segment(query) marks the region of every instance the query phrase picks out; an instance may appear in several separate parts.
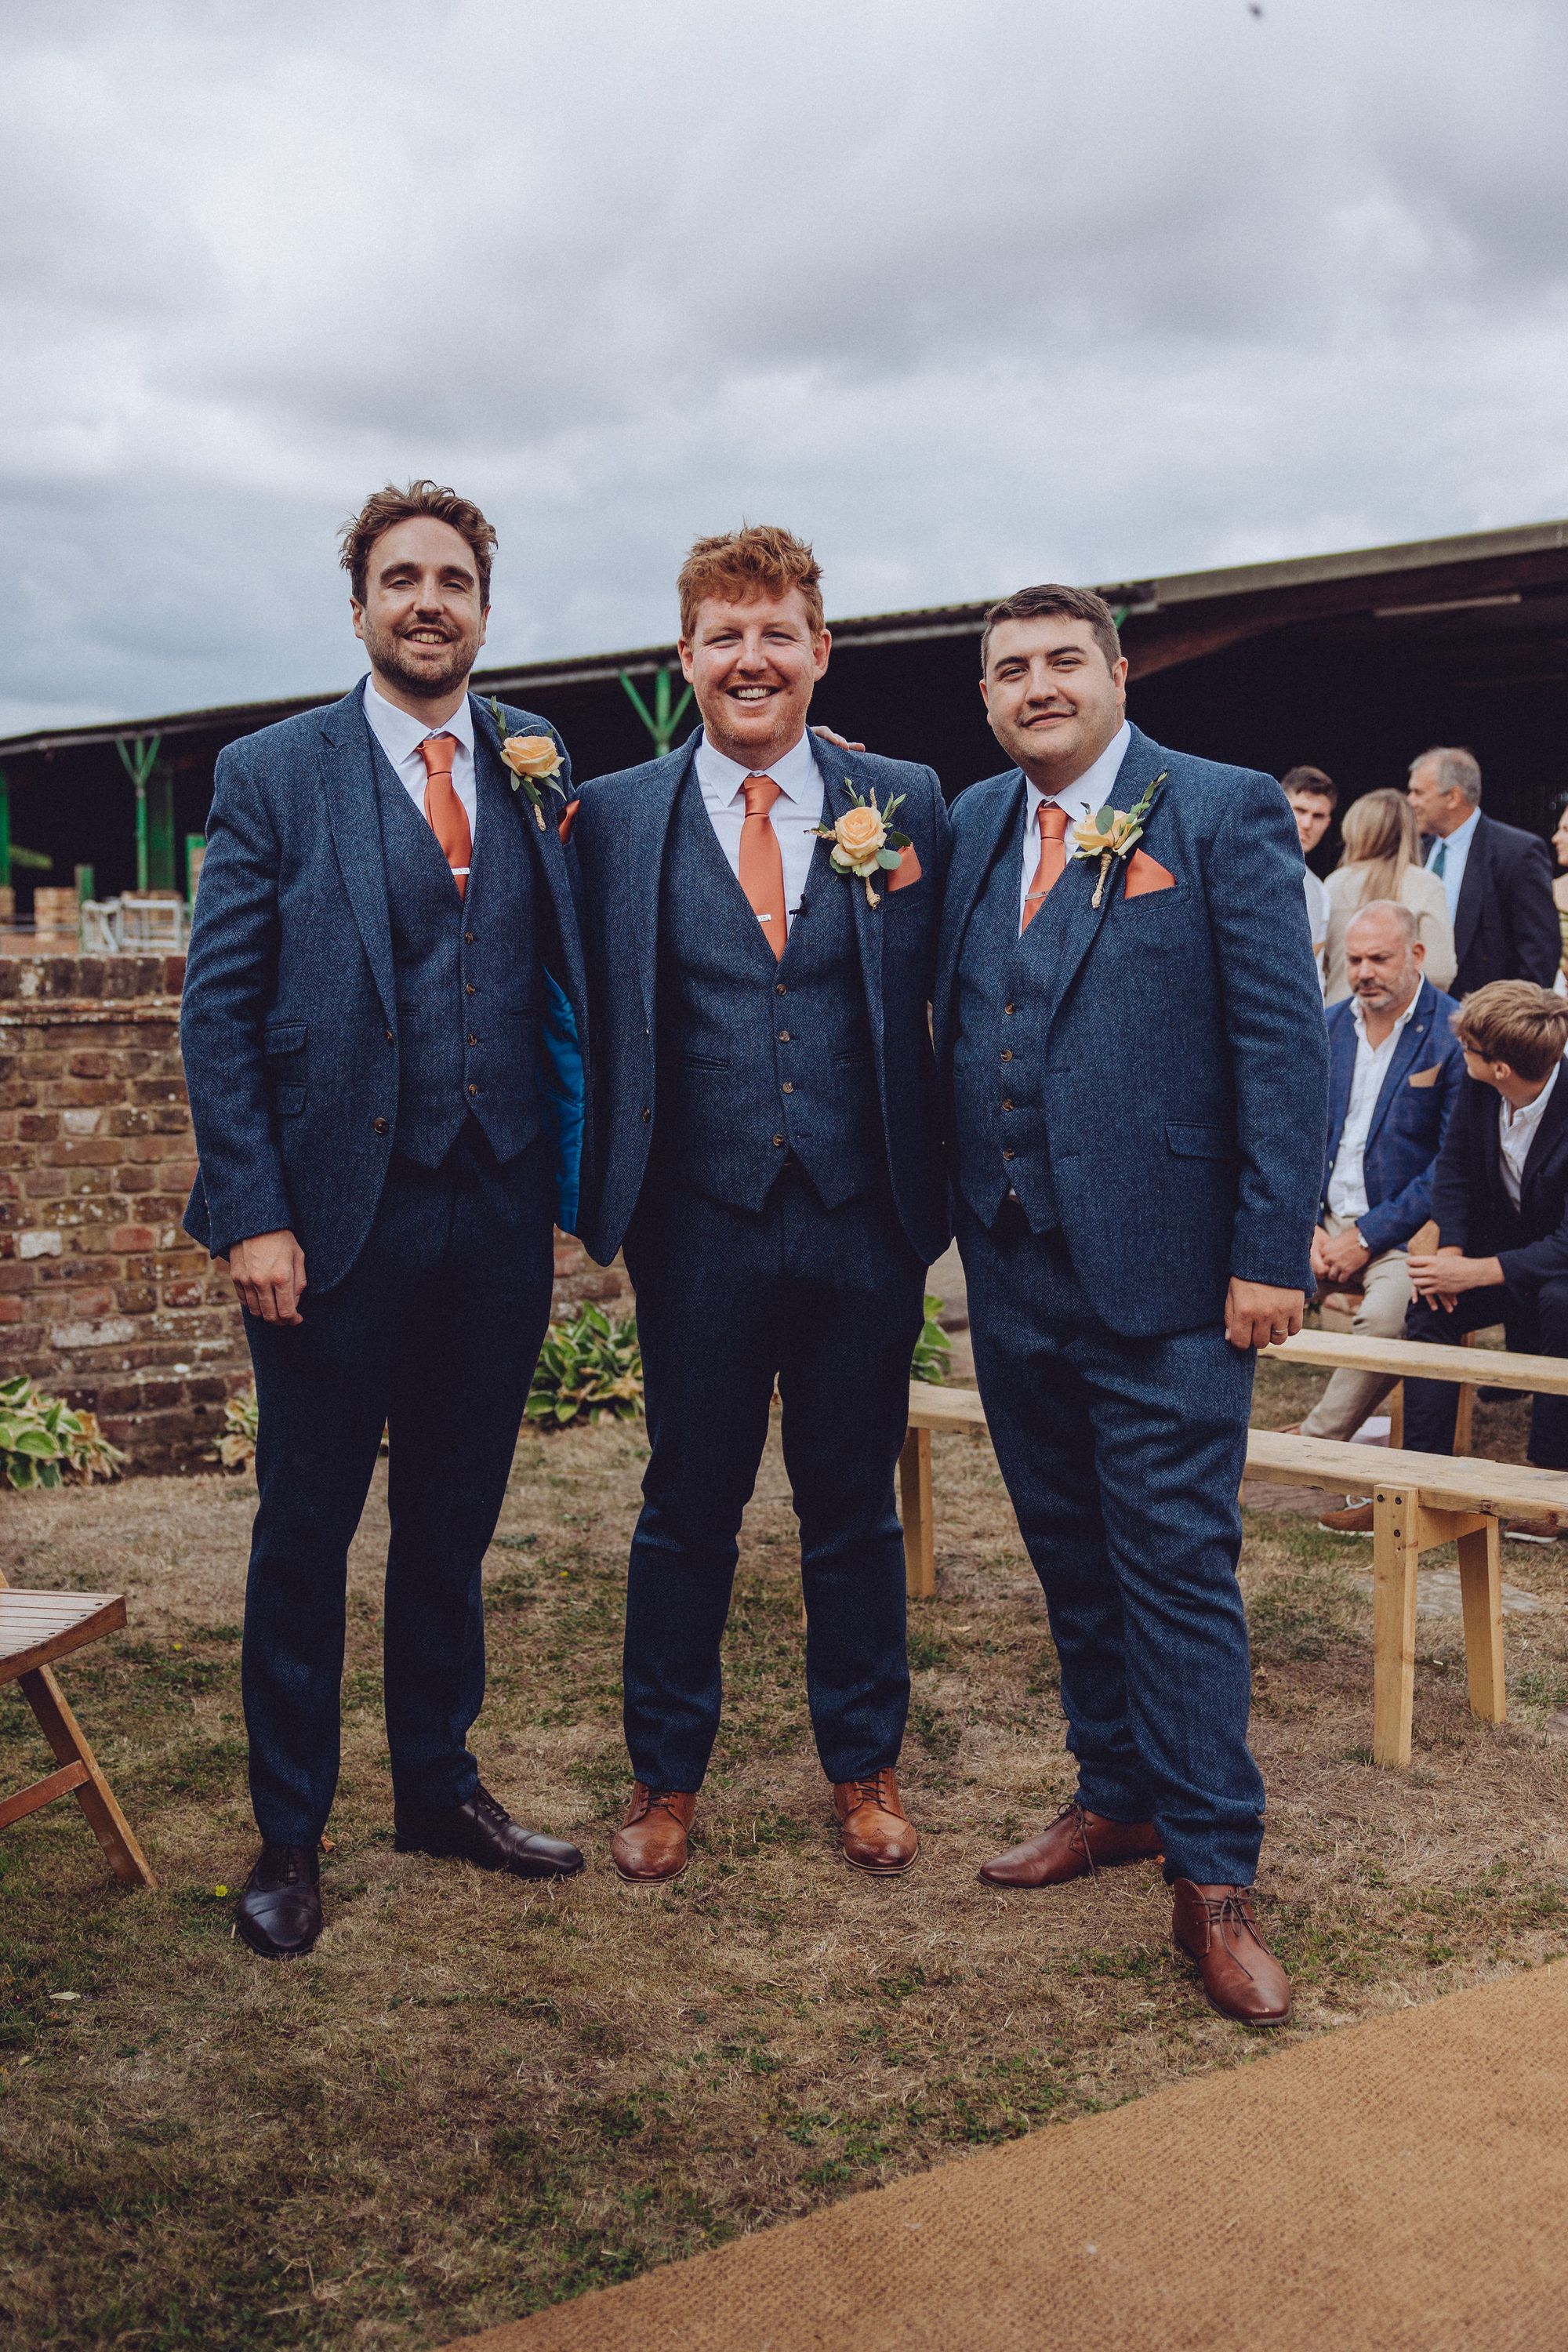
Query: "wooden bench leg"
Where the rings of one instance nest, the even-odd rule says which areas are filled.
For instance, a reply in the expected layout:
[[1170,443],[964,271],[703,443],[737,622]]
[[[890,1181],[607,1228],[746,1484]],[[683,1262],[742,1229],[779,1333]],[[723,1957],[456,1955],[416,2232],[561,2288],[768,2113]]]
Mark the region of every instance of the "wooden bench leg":
[[154,1887],[158,1884],[51,1670],[46,1666],[19,1676],[20,1686],[61,1767],[79,1765],[85,1773],[74,1791],[116,1877],[126,1884]]
[[1458,1537],[1458,1547],[1469,1700],[1473,1714],[1484,1720],[1500,1722],[1506,1719],[1506,1687],[1504,1667],[1500,1527],[1496,1518],[1489,1518],[1480,1528]]
[[934,1542],[932,1517],[931,1431],[924,1429],[909,1430],[899,1463],[901,1512],[906,1563],[906,1586],[908,1597],[920,1600],[935,1596]]
[[1388,1397],[1387,1407],[1390,1425],[1388,1444],[1391,1450],[1401,1450],[1404,1445],[1404,1381],[1395,1383]]
[[1418,1491],[1380,1485],[1373,1496],[1373,1642],[1374,1645],[1373,1761],[1384,1765],[1407,1767],[1411,1754],[1416,1609],[1416,1581],[1420,1536]]

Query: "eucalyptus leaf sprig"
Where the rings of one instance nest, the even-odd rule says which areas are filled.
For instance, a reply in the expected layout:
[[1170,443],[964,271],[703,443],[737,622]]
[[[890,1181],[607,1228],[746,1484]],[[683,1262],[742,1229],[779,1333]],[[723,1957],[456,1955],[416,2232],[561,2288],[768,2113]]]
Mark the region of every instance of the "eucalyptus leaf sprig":
[[1149,784],[1138,802],[1128,811],[1120,811],[1108,803],[1096,812],[1079,820],[1072,828],[1075,860],[1099,860],[1100,871],[1090,906],[1100,908],[1111,859],[1126,860],[1142,835],[1145,821],[1168,772],[1162,771]]

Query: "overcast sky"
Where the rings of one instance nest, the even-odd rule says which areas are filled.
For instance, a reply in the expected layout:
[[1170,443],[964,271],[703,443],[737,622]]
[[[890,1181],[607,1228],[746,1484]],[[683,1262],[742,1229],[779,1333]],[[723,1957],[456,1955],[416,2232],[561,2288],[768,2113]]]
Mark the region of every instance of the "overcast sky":
[[426,472],[479,499],[500,530],[490,661],[621,648],[673,635],[672,576],[691,537],[746,519],[783,520],[816,541],[832,614],[982,598],[1046,576],[1103,581],[1555,517],[1568,511],[1568,8],[1542,0],[6,0],[0,11],[0,511],[14,613],[0,668],[0,731],[338,687],[358,674],[333,532],[370,487]]

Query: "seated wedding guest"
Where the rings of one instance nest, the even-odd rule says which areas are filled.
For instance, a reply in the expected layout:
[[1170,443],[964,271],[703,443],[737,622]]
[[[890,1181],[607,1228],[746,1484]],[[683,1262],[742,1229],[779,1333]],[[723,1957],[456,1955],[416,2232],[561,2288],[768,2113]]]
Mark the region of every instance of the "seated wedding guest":
[[1447,990],[1454,980],[1456,962],[1453,931],[1441,880],[1420,868],[1418,838],[1411,806],[1403,794],[1385,789],[1369,793],[1349,805],[1342,822],[1343,848],[1341,862],[1328,880],[1329,917],[1325,953],[1327,1002],[1331,1005],[1350,995],[1344,944],[1347,923],[1358,908],[1375,900],[1393,900],[1408,908],[1416,919],[1418,936],[1425,949],[1425,974],[1436,988]]
[[[1490,983],[1468,997],[1453,1023],[1467,1072],[1435,1172],[1431,1209],[1440,1229],[1437,1250],[1408,1260],[1417,1298],[1407,1317],[1406,1336],[1413,1340],[1458,1343],[1470,1331],[1502,1323],[1510,1350],[1568,1357],[1568,1087],[1562,1083],[1563,1057],[1568,1040],[1568,1007],[1559,996],[1529,982]],[[1452,1382],[1409,1380],[1405,1384],[1405,1447],[1436,1454],[1452,1453],[1458,1390]],[[1527,1459],[1536,1466],[1568,1470],[1568,1397],[1540,1394],[1533,1401]]]
[[[1345,951],[1352,995],[1329,1009],[1330,1113],[1325,1182],[1310,1257],[1321,1293],[1353,1281],[1362,1286],[1352,1328],[1363,1336],[1392,1339],[1403,1335],[1412,1295],[1405,1245],[1429,1216],[1433,1168],[1464,1076],[1463,1051],[1448,1024],[1459,1007],[1423,977],[1424,949],[1410,908],[1384,899],[1358,909],[1346,929]],[[1394,1384],[1393,1377],[1341,1369],[1300,1429],[1312,1437],[1348,1441]],[[1324,1524],[1340,1532],[1370,1531],[1373,1511],[1369,1504],[1326,1515]]]
[[1551,889],[1551,862],[1545,845],[1535,834],[1499,823],[1480,813],[1481,771],[1472,752],[1459,748],[1435,748],[1412,763],[1407,792],[1422,835],[1426,837],[1426,872],[1442,882],[1456,943],[1457,965],[1454,992],[1460,998],[1496,980],[1524,979],[1550,988],[1560,966],[1563,939]]
[[[1553,985],[1559,994],[1568,992],[1568,871],[1560,870],[1552,882],[1552,895],[1560,929],[1560,955],[1559,969]],[[1559,869],[1568,869],[1568,792],[1554,797],[1552,812],[1553,824],[1551,846]]]
[[[1294,816],[1304,859],[1309,857],[1325,836],[1337,808],[1338,791],[1323,770],[1302,764],[1289,769],[1280,781]],[[1328,899],[1325,885],[1309,865],[1304,877],[1305,893],[1314,956],[1321,969],[1328,921]]]

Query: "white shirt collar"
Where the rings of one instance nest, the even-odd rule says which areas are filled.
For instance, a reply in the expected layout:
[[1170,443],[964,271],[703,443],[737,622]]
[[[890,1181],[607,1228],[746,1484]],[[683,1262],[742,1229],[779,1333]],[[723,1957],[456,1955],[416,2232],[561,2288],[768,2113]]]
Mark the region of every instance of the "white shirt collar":
[[1118,732],[1087,772],[1056,794],[1047,794],[1031,780],[1027,781],[1026,825],[1032,828],[1037,821],[1037,811],[1047,798],[1065,810],[1070,823],[1097,811],[1108,802],[1131,741],[1131,725],[1124,719]]
[[429,726],[381,696],[369,674],[363,683],[367,712],[374,709],[375,732],[395,761],[412,755],[427,736],[450,733],[471,756],[474,747],[474,725],[472,705],[467,693],[451,717],[437,726]]
[[726,807],[739,798],[747,777],[764,773],[778,784],[782,795],[815,818],[823,806],[824,786],[807,733],[776,761],[764,768],[744,766],[721,752],[710,741],[704,731],[698,742],[695,756],[696,772],[705,803],[711,809]]
[[1367,1038],[1364,1008],[1360,998],[1352,998],[1352,1021],[1356,1029],[1359,1044],[1367,1044],[1369,1051],[1376,1053],[1395,1042],[1413,1015],[1420,1002],[1422,991],[1426,984],[1423,974],[1409,1002],[1395,1020],[1381,1047],[1372,1047]]
[[1501,1104],[1503,1131],[1515,1136],[1522,1129],[1533,1127],[1543,1113],[1560,1076],[1563,1066],[1560,1061],[1554,1067],[1541,1093],[1531,1103],[1517,1108],[1503,1099]]

